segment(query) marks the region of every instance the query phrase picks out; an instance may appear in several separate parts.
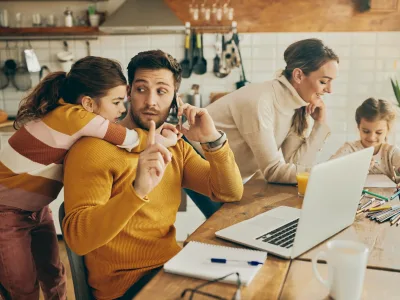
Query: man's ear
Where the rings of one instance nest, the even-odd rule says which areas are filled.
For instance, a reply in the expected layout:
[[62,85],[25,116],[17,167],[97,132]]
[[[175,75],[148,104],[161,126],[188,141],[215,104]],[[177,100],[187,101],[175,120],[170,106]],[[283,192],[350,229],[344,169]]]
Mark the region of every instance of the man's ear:
[[129,99],[131,95],[131,91],[132,89],[130,85],[127,85],[127,96]]
[[83,96],[81,100],[81,105],[82,103],[83,108],[89,112],[94,112],[95,107],[95,103],[93,99],[87,96]]
[[304,75],[303,71],[299,68],[295,68],[293,71],[292,76],[293,80],[299,85],[302,80],[304,76]]

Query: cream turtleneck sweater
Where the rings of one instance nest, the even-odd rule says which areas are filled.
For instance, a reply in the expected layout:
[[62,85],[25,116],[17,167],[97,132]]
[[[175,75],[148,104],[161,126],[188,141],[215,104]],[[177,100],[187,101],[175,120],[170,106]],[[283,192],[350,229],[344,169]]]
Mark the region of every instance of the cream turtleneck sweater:
[[[315,161],[317,153],[322,147],[330,132],[329,128],[326,123],[315,122],[307,138],[300,137],[293,131],[292,120],[295,110],[308,104],[302,99],[294,88],[284,76],[280,75],[275,79],[267,82],[251,84],[229,94],[208,106],[207,109],[214,121],[217,129],[224,131],[228,136],[232,150],[244,181],[248,180],[253,174],[259,170],[263,173],[266,180],[270,182],[285,183],[295,183],[295,163],[311,164]],[[196,148],[201,151],[201,147],[193,143]]]

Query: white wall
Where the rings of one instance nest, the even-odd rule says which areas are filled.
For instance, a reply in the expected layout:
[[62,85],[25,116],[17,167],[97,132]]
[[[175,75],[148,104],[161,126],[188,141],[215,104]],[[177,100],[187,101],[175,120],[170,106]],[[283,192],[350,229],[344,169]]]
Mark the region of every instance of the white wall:
[[[371,96],[387,99],[394,101],[393,92],[388,77],[394,74],[394,67],[395,61],[400,59],[400,32],[374,32],[368,33],[352,32],[350,33],[258,33],[241,35],[241,50],[248,79],[252,82],[259,82],[273,78],[276,70],[284,67],[283,52],[290,43],[300,39],[312,37],[320,38],[340,56],[340,69],[339,76],[334,82],[332,95],[326,96],[325,100],[328,108],[328,121],[332,129],[332,133],[323,150],[319,159],[324,160],[334,153],[338,147],[346,141],[356,139],[357,133],[354,118],[355,109],[362,101]],[[170,35],[105,36],[91,42],[92,55],[103,56],[119,60],[125,68],[131,57],[140,51],[152,49],[161,49],[168,52],[179,60],[183,59],[184,35]],[[215,42],[215,35],[207,33],[204,37],[204,54],[208,62],[208,73],[204,75],[193,75],[188,79],[184,79],[180,91],[183,93],[188,91],[193,83],[199,83],[203,97],[203,101],[207,102],[210,92],[234,91],[235,87],[234,83],[240,79],[238,69],[223,79],[216,78],[211,71],[212,63],[215,53],[213,46]],[[63,49],[62,41],[49,41],[32,42],[41,63],[49,66],[52,71],[59,69],[55,54]],[[17,110],[19,101],[24,94],[16,91],[14,87],[11,86],[0,92],[0,108],[4,109],[11,114],[15,114]],[[70,41],[70,48],[75,54],[77,59],[87,55],[85,41]],[[0,60],[2,65],[7,56],[5,49],[5,42],[0,42]],[[391,137],[392,142],[400,141],[400,127],[398,124]],[[178,233],[185,237],[185,233],[178,228]],[[193,206],[193,214],[200,215]],[[37,74],[33,74],[33,79],[37,82]],[[197,222],[202,221],[201,215]]]

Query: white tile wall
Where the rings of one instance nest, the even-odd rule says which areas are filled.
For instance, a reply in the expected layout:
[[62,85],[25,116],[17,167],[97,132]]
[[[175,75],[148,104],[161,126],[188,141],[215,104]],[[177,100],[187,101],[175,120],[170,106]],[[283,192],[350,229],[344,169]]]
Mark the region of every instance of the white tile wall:
[[[347,140],[357,138],[357,133],[354,121],[354,110],[365,99],[372,96],[395,101],[390,84],[389,78],[397,73],[400,77],[400,63],[396,63],[400,58],[400,32],[354,32],[346,33],[337,32],[333,33],[263,33],[241,34],[241,45],[244,65],[248,79],[253,82],[259,82],[272,79],[276,70],[285,66],[283,59],[283,52],[289,44],[298,40],[311,37],[320,38],[340,56],[340,69],[338,78],[333,83],[333,94],[326,97],[326,102],[328,109],[328,121],[332,129],[332,134],[318,159],[322,161],[326,159],[335,152],[337,148]],[[171,35],[149,35],[111,36],[101,37],[96,41],[91,41],[91,54],[117,59],[122,63],[124,69],[132,56],[141,51],[152,49],[161,49],[170,53],[180,61],[183,57],[184,36],[177,34]],[[215,54],[214,47],[216,39],[214,34],[205,34],[203,39],[205,47],[204,54],[208,61],[208,73],[201,76],[194,74],[188,79],[184,79],[179,92],[186,93],[194,82],[200,84],[204,105],[208,104],[208,99],[211,92],[233,91],[235,87],[235,82],[240,80],[240,69],[233,70],[225,79],[219,79],[212,74],[212,65]],[[55,53],[64,49],[62,41],[49,41],[31,42],[41,62],[49,66],[52,71],[60,69]],[[179,213],[177,219],[177,224],[186,224],[178,226],[178,236],[185,238],[186,228],[190,231],[198,226],[204,219],[195,207],[191,208],[187,214]],[[16,114],[18,103],[25,93],[19,92],[11,85],[0,92],[0,108],[4,108],[11,114]],[[85,41],[68,41],[69,49],[74,52],[77,58],[85,56],[87,52]],[[0,67],[11,54],[16,59],[16,53],[7,53],[5,42],[0,42]],[[400,125],[397,125],[391,137],[392,142],[400,141]],[[11,48],[17,45],[22,49],[25,45],[21,42],[9,42]],[[32,74],[33,81],[37,82],[38,74]],[[187,225],[185,220],[193,225]]]

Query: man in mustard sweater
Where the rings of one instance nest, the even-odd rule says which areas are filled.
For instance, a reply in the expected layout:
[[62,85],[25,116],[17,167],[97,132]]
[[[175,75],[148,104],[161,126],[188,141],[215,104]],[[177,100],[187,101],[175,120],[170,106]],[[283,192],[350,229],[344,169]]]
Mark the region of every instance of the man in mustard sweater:
[[180,251],[176,242],[174,225],[180,201],[181,187],[189,188],[205,195],[216,201],[229,202],[241,200],[243,190],[242,180],[232,152],[223,132],[217,131],[211,118],[205,109],[194,107],[184,103],[179,109],[179,114],[186,115],[191,127],[180,129],[188,138],[202,143],[206,160],[200,157],[189,144],[182,140],[168,149],[153,141],[154,127],[159,127],[165,122],[180,84],[182,70],[175,59],[161,50],[143,52],[133,57],[128,67],[129,85],[128,94],[131,104],[130,112],[122,122],[127,128],[140,128],[149,130],[147,148],[139,154],[127,152],[99,139],[91,138],[83,138],[72,147],[66,159],[64,179],[66,216],[63,223],[64,237],[71,249],[78,254],[85,256],[89,284],[92,288],[94,296],[98,299],[131,299],[162,265]]

